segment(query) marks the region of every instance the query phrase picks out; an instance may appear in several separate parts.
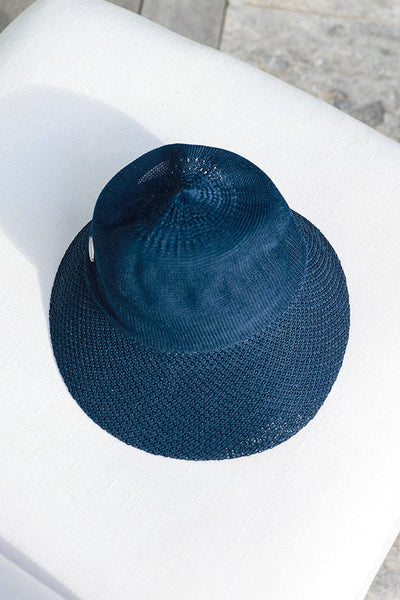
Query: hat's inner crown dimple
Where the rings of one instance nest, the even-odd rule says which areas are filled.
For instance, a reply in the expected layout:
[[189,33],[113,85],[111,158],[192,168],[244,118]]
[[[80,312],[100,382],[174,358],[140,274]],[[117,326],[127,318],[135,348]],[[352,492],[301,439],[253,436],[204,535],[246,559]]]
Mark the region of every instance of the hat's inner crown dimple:
[[[200,262],[223,255],[232,251],[249,232],[251,228],[257,227],[259,223],[254,212],[239,197],[241,190],[236,188],[231,168],[223,170],[219,164],[210,157],[194,155],[187,157],[171,157],[151,166],[132,180],[129,187],[120,183],[112,202],[96,212],[97,222],[112,235],[118,229],[123,236],[129,235],[150,252],[154,251],[168,256],[169,261],[178,260],[180,264],[190,261]],[[243,185],[237,172],[235,179]]]
[[[152,168],[152,176],[150,180],[145,177],[138,181],[138,191],[140,206],[136,212],[138,228],[145,239],[152,243],[161,244],[165,249],[189,251],[195,245],[204,243],[207,239],[227,230],[228,222],[235,210],[236,191],[231,187],[224,186],[222,173],[217,167],[196,157],[182,162],[184,160],[164,162],[159,165],[156,172]],[[151,194],[147,194],[149,180],[153,188]]]

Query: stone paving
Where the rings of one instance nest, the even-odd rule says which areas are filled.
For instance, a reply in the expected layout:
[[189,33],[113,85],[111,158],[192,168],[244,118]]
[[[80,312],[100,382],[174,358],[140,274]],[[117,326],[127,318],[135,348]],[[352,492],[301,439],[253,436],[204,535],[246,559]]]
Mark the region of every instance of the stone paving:
[[357,0],[347,4],[345,0],[230,0],[227,8],[221,46],[221,50],[246,61],[300,88],[321,98],[400,142],[400,0]]

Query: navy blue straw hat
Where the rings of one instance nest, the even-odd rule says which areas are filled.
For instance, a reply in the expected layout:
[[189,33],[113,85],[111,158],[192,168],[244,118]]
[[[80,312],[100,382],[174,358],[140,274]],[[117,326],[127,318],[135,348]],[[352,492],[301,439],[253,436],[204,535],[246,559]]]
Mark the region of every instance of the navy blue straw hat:
[[312,419],[328,395],[341,366],[349,334],[349,300],[344,272],[335,251],[319,230],[304,217],[292,211],[270,178],[252,162],[228,150],[200,145],[170,144],[151,150],[124,167],[106,184],[97,201],[92,219],[75,237],[62,259],[55,278],[50,303],[50,333],[57,364],[71,394],[92,420],[121,441],[152,453],[176,458],[200,460],[232,458],[263,451],[289,439]]

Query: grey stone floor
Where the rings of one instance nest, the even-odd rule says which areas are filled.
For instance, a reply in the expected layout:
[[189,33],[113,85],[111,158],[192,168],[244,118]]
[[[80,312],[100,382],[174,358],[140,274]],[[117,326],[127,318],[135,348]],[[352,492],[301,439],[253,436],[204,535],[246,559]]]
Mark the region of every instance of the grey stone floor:
[[[228,0],[111,0],[118,4],[141,14],[195,40],[216,47],[319,97],[375,128],[386,135],[400,142],[400,0]],[[400,539],[399,535],[364,600],[400,600]],[[30,4],[33,0],[0,0],[0,31]]]
[[269,0],[230,0],[226,14],[221,49],[327,101],[396,140],[400,140],[400,0]]

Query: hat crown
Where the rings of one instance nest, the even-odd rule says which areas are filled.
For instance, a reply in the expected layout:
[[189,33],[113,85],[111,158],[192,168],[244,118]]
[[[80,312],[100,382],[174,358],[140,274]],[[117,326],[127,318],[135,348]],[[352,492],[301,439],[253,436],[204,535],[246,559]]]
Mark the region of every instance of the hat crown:
[[305,242],[291,210],[277,188],[265,173],[250,161],[228,150],[206,146],[183,144],[169,144],[146,153],[123,168],[105,186],[97,201],[91,224],[95,261],[86,260],[87,280],[105,310],[124,327],[127,333],[148,346],[162,350],[185,352],[211,350],[233,344],[249,337],[260,327],[272,323],[287,306],[300,285],[305,266]]

